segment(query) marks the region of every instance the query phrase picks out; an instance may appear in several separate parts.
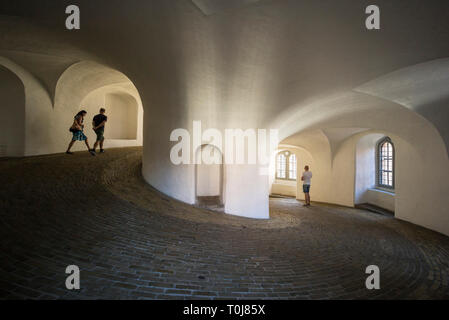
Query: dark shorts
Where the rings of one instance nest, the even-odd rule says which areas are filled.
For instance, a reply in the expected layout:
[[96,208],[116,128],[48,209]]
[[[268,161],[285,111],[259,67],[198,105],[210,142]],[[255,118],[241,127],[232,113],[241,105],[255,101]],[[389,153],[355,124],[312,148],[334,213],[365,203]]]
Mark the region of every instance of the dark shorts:
[[97,130],[95,131],[97,138],[96,142],[97,141],[104,141],[104,130],[98,129],[100,130]]
[[84,134],[83,131],[75,131],[77,132],[73,132],[72,142],[73,141],[83,141],[87,140],[87,138]]
[[303,185],[303,192],[306,193],[310,193],[310,185]]

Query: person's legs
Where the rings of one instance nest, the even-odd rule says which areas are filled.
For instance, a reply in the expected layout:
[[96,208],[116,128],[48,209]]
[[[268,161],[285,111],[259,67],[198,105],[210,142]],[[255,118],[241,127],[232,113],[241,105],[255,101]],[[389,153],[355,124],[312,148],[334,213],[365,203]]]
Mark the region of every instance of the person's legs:
[[306,193],[305,196],[306,201],[306,205],[310,205],[310,193]]
[[97,136],[97,140],[99,141],[100,147],[100,152],[103,153],[104,151],[103,147],[104,143],[104,130],[100,130]]
[[88,149],[88,151],[91,151],[91,149],[88,142],[88,139],[85,139],[85,143]]
[[93,155],[95,155],[95,154],[94,150],[91,149],[88,142],[88,139],[87,138],[84,140],[89,152]]
[[71,152],[70,151],[73,146],[75,142],[75,140],[73,140],[69,143],[68,148],[66,152],[66,153],[71,154]]
[[304,184],[303,187],[303,191],[305,195],[305,206],[310,206],[310,185],[308,185]]
[[99,144],[100,146],[100,152],[103,152],[104,133],[104,132],[105,131],[101,130],[102,129],[96,131],[97,138],[95,143],[94,146],[93,151],[96,151],[96,147],[97,148]]
[[307,194],[308,192],[307,185],[303,184],[303,191],[305,198],[305,202],[304,206],[307,206]]

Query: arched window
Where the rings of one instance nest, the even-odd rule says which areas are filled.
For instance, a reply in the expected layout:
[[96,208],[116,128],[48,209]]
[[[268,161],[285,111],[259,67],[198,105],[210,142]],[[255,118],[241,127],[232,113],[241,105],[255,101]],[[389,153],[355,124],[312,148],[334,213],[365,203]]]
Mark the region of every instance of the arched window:
[[394,156],[394,145],[389,137],[385,137],[378,142],[377,147],[377,186],[383,188],[394,189]]
[[288,151],[283,151],[278,153],[276,159],[276,179],[285,180],[292,180],[297,181],[297,160],[296,155]]
[[292,180],[296,180],[297,174],[297,161],[296,156],[295,154],[291,154],[289,157],[289,179]]
[[276,178],[279,179],[286,179],[286,155],[283,153],[279,153],[277,156],[277,163]]

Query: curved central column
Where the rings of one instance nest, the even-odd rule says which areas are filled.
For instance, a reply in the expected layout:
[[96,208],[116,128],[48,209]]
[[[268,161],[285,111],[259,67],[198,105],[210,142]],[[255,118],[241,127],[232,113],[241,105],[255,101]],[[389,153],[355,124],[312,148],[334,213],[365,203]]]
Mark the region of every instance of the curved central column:
[[[196,204],[196,180],[195,159],[194,155],[199,146],[208,142],[194,135],[195,129],[193,123],[186,126],[183,119],[174,120],[167,117],[158,117],[148,111],[144,119],[144,145],[142,174],[145,180],[155,188],[169,196],[181,201],[192,205]],[[225,160],[223,164],[222,193],[221,197],[226,213],[250,218],[269,219],[269,180],[264,167],[258,164],[236,164]],[[226,158],[226,149],[223,153],[222,161]],[[246,144],[244,150],[249,151]],[[183,159],[187,162],[179,163]],[[173,161],[174,156],[178,161]]]

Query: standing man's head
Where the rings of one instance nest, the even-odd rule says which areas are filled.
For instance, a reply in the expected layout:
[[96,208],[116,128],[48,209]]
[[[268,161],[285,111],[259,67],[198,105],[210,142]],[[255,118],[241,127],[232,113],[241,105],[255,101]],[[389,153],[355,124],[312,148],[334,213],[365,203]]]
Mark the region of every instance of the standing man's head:
[[309,171],[309,169],[310,169],[308,165],[307,165],[304,167],[305,171]]
[[100,114],[103,114],[107,111],[103,108],[100,109]]

